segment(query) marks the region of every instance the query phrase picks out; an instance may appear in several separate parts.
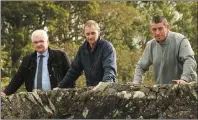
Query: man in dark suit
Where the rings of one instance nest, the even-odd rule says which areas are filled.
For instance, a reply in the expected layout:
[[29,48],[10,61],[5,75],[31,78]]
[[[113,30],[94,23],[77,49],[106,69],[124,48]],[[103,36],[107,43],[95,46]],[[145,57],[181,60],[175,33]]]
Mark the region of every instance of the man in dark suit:
[[[55,50],[48,47],[49,45],[48,36],[45,30],[36,30],[32,33],[32,37],[31,37],[33,45],[35,49],[35,51],[34,52],[29,54],[24,57],[20,66],[17,72],[9,84],[5,89],[5,90],[1,92],[1,96],[8,95],[15,93],[20,86],[25,82],[25,86],[27,91],[30,92],[34,90],[34,89],[38,89],[46,91],[47,90],[51,90],[56,87],[59,83],[64,77],[70,67],[70,62],[67,55],[62,51],[58,50]],[[67,86],[71,87],[75,87],[75,82],[73,82]]]

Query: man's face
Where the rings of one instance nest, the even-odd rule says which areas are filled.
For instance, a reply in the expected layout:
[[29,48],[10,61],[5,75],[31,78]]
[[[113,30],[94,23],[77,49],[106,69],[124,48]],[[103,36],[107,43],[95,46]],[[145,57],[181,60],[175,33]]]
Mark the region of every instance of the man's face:
[[95,44],[99,36],[99,33],[94,25],[89,25],[85,27],[85,32],[84,30],[85,37],[89,44]]
[[43,53],[48,49],[49,42],[47,41],[49,40],[44,40],[44,37],[40,36],[34,36],[32,42],[34,47],[37,52],[42,54]]
[[162,21],[161,23],[153,23],[151,24],[151,28],[152,34],[155,39],[159,41],[164,41],[166,39],[169,29],[169,25],[165,25]]

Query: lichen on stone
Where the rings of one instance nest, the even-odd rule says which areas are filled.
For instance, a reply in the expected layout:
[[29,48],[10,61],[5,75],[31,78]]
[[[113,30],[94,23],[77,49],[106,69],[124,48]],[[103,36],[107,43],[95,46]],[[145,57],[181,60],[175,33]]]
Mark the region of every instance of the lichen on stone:
[[133,99],[140,98],[144,98],[145,96],[144,92],[140,91],[135,91],[134,96],[133,94]]
[[85,109],[84,109],[82,114],[84,118],[86,118],[89,112],[89,111],[86,106]]

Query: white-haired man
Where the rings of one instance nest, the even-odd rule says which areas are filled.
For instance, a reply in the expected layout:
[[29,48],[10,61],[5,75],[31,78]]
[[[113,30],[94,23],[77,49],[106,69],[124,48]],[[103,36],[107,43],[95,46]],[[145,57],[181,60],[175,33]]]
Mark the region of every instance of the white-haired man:
[[[56,87],[57,87],[58,84],[63,78],[69,69],[70,67],[70,61],[65,53],[62,51],[49,48],[49,42],[47,33],[43,30],[36,30],[32,33],[31,40],[32,38],[32,43],[35,49],[35,51],[34,52],[29,54],[24,57],[20,66],[17,72],[9,84],[1,94],[1,96],[8,95],[15,93],[20,86],[25,82],[25,86],[27,91],[30,92],[34,90],[34,89],[38,89],[46,91],[47,90],[51,90]],[[75,87],[75,83],[74,82],[67,86],[71,87]]]

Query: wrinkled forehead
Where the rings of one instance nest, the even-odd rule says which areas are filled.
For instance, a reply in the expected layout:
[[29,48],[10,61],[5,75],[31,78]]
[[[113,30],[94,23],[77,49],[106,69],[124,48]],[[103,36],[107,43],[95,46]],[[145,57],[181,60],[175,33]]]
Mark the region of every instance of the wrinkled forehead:
[[157,28],[163,27],[167,26],[163,23],[165,22],[162,22],[158,23],[151,23],[151,28]]
[[47,41],[47,40],[43,34],[39,33],[35,34],[32,36],[32,41],[41,41],[39,40]]
[[96,29],[96,26],[92,24],[89,24],[85,26],[85,29]]
[[90,32],[95,32],[95,31],[99,32],[96,26],[95,26],[91,24],[90,24],[86,26],[84,30],[85,33]]
[[41,35],[33,35],[32,38],[33,41],[39,39],[44,40],[44,37]]
[[46,41],[43,36],[33,36],[32,38],[32,42],[38,41],[42,41],[40,40],[45,41]]

